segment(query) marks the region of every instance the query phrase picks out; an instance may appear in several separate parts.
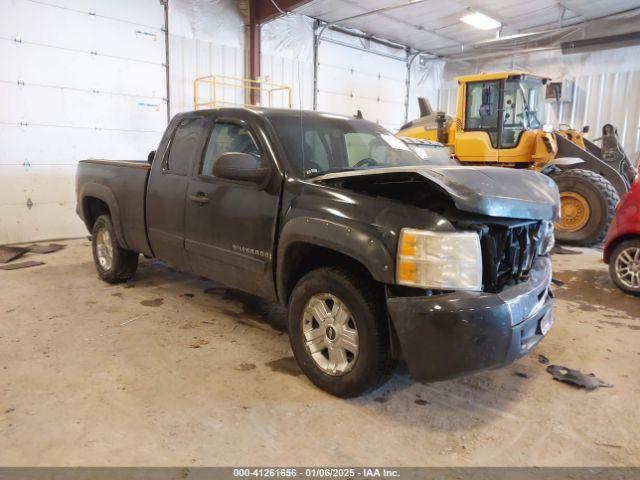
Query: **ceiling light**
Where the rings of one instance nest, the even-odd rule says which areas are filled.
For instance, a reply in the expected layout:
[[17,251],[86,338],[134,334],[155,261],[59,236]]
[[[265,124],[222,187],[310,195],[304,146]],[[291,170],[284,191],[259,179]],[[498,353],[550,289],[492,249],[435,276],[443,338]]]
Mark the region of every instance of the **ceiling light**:
[[467,14],[460,18],[461,21],[478,29],[485,30],[497,29],[502,26],[501,22],[481,13],[477,12],[472,12]]

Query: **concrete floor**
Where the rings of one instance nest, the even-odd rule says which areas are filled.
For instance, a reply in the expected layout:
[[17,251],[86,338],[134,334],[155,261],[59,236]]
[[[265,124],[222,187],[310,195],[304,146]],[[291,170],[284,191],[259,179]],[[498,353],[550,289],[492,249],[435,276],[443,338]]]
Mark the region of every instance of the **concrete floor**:
[[[557,289],[557,322],[546,340],[529,356],[504,369],[431,385],[414,384],[406,373],[398,372],[388,384],[366,397],[347,401],[336,399],[314,388],[295,366],[284,329],[284,310],[157,263],[145,261],[131,285],[110,286],[97,280],[87,239],[67,242],[68,248],[57,253],[24,257],[47,262],[45,266],[0,272],[0,465],[430,465],[520,465],[571,466],[640,465],[640,417],[638,411],[640,388],[640,298],[627,297],[612,286],[597,250],[580,250],[578,255],[555,255],[555,278],[566,283]],[[615,387],[588,392],[554,381],[537,359],[537,354],[545,354],[552,362],[594,373]]]

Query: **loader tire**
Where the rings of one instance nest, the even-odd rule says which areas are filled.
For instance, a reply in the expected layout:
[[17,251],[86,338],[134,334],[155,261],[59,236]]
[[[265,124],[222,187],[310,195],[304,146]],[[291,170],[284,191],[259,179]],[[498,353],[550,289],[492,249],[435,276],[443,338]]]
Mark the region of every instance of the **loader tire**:
[[555,237],[558,242],[580,246],[588,247],[596,245],[602,242],[606,235],[608,227],[614,216],[616,206],[619,201],[619,196],[610,182],[600,175],[591,171],[580,169],[571,169],[554,173],[549,176],[556,182],[560,193],[561,203],[561,219],[555,223]]

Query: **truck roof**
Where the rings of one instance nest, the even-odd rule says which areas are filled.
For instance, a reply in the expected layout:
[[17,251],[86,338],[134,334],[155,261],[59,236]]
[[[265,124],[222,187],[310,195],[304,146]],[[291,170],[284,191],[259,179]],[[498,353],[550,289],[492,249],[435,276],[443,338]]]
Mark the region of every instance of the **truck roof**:
[[241,112],[250,112],[257,115],[268,117],[272,115],[295,117],[303,116],[304,117],[312,117],[317,116],[350,120],[358,119],[356,118],[358,117],[339,114],[309,110],[263,107],[255,106],[257,107],[223,107],[212,109],[204,109],[195,111],[195,113],[204,114],[211,114],[219,112],[231,114]]

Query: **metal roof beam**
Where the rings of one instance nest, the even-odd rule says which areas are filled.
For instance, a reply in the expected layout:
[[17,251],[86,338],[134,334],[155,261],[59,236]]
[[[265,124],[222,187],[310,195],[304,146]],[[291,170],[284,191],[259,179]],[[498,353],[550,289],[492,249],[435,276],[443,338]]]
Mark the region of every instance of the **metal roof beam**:
[[[403,26],[410,27],[416,30],[426,32],[455,44],[450,46],[451,47],[463,45],[457,40],[437,32],[437,29],[428,29],[421,26],[417,26],[405,21],[387,14],[387,12],[392,11],[433,0],[412,0],[397,5],[393,5],[365,12],[329,22],[330,25],[335,25],[352,20],[372,15],[379,15],[384,18],[397,23]],[[348,0],[341,0],[346,3],[359,8],[364,8]],[[415,46],[411,48],[419,48]]]
[[260,0],[255,2],[255,19],[259,24],[263,24],[267,22],[275,19],[297,8],[299,8],[312,1],[313,0]]

